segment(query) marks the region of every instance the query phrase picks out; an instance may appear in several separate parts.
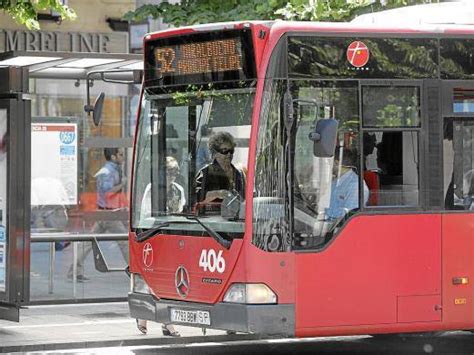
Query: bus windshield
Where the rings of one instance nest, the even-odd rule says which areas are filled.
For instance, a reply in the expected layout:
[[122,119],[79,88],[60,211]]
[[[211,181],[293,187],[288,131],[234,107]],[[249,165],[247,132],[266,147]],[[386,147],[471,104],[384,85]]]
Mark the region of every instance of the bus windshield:
[[190,86],[187,90],[159,95],[146,88],[143,95],[138,126],[134,170],[134,180],[132,226],[135,230],[147,230],[161,224],[163,233],[174,234],[201,235],[205,234],[202,225],[195,220],[195,216],[208,227],[227,238],[243,237],[244,228],[245,192],[251,115],[255,90],[247,84],[240,82],[233,85],[225,84],[226,89],[216,89],[210,84],[203,89]]

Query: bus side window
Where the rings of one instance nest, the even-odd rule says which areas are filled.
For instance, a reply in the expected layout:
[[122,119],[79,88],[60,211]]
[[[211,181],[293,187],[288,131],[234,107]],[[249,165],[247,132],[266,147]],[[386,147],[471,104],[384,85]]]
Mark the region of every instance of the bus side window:
[[418,196],[419,190],[418,167],[418,132],[394,132],[386,131],[384,132],[374,132],[371,136],[364,135],[364,147],[368,146],[365,141],[375,137],[374,147],[371,154],[364,153],[364,161],[365,165],[364,174],[364,178],[369,188],[370,192],[368,206],[417,206],[419,202]]
[[472,152],[472,148],[474,143],[474,124],[467,120],[447,118],[444,123],[444,140],[443,145],[444,167],[445,208],[452,210],[474,210],[474,157]]

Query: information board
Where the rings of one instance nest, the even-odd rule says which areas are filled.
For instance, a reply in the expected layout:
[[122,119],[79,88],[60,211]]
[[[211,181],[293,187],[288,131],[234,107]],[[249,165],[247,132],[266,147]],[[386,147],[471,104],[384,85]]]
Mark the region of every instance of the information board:
[[155,59],[158,68],[162,74],[176,73],[178,75],[200,74],[201,73],[231,71],[237,71],[242,69],[241,41],[235,38],[230,39],[209,41],[200,43],[193,43],[178,45],[172,47],[156,48],[154,51]]
[[193,33],[174,37],[159,38],[146,43],[145,52],[145,83],[146,87],[173,85],[183,85],[197,83],[209,83],[223,81],[242,81],[255,79],[256,75],[252,35],[250,29],[230,30]]
[[77,205],[78,195],[78,128],[76,123],[36,123],[32,123],[31,140],[31,206],[50,205]]

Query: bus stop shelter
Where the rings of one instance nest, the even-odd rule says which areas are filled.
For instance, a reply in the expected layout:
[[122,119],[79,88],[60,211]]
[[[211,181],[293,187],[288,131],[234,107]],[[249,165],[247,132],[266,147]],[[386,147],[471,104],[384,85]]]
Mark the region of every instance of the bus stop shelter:
[[[133,131],[133,106],[137,107],[137,74],[142,68],[142,55],[127,54],[11,51],[0,54],[0,295],[0,318],[18,320],[20,307],[27,304],[125,299],[126,293],[121,291],[113,293],[82,292],[75,277],[63,288],[68,291],[59,295],[61,280],[55,280],[64,270],[56,270],[58,263],[56,256],[58,242],[73,245],[64,259],[72,257],[74,266],[77,255],[77,241],[93,241],[97,247],[100,240],[124,240],[128,236],[115,234],[93,235],[83,225],[92,223],[99,218],[127,220],[129,215],[126,209],[115,215],[98,217],[93,205],[88,212],[84,207],[88,196],[93,195],[93,169],[100,161],[102,147],[116,147],[131,151]],[[105,109],[114,119],[115,124],[110,127],[94,128],[82,107],[87,103],[86,93],[91,92],[92,101],[100,89],[108,94],[120,90],[126,94],[111,98]],[[51,184],[42,185],[46,201],[31,196],[32,182],[39,171],[48,176],[48,171],[58,170],[56,180],[64,182],[64,197],[55,197]],[[60,227],[36,226],[32,223],[33,211],[39,209],[57,211],[59,206],[63,207],[68,221]],[[103,259],[101,263],[94,265],[101,271],[108,271]],[[54,96],[41,90],[43,85],[54,89]],[[57,161],[47,150],[58,149]],[[55,145],[51,138],[57,135],[62,142]],[[40,133],[51,130],[51,135],[38,138]],[[33,252],[35,244],[42,245],[37,254]],[[134,89],[133,100],[126,98]],[[126,168],[130,167],[131,153]],[[58,169],[56,162],[63,164]]]

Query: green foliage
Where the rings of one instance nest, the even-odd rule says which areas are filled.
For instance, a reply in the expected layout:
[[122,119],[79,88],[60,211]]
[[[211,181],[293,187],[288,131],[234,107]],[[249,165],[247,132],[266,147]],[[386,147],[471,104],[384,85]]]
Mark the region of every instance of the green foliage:
[[164,2],[158,5],[144,5],[134,11],[129,11],[123,18],[130,21],[142,21],[150,16],[155,19],[161,17],[166,21],[164,22],[177,26],[205,23],[258,19],[270,19],[269,14],[273,13],[276,9],[283,7],[286,1],[282,0],[269,0],[265,1],[257,0],[183,0],[178,4],[172,4]]
[[60,16],[62,20],[72,20],[76,19],[76,14],[73,9],[61,4],[60,0],[0,0],[0,9],[7,13],[18,23],[25,26],[31,30],[39,30],[40,26],[37,20],[37,15],[39,11],[51,10],[57,12]]
[[175,26],[191,25],[216,22],[251,20],[272,20],[276,19],[312,21],[348,21],[360,14],[394,8],[402,6],[433,2],[428,0],[296,0],[268,0],[264,1],[258,0],[183,0],[178,4],[171,4],[164,2],[158,5],[144,5],[134,11],[130,11],[124,15],[124,19],[134,22],[145,21],[149,16],[155,19],[163,18],[165,22]]
[[409,126],[413,125],[413,121],[411,117],[413,114],[413,107],[408,107],[404,110],[401,106],[393,104],[388,104],[382,109],[377,111],[377,125],[385,127],[394,127]]

